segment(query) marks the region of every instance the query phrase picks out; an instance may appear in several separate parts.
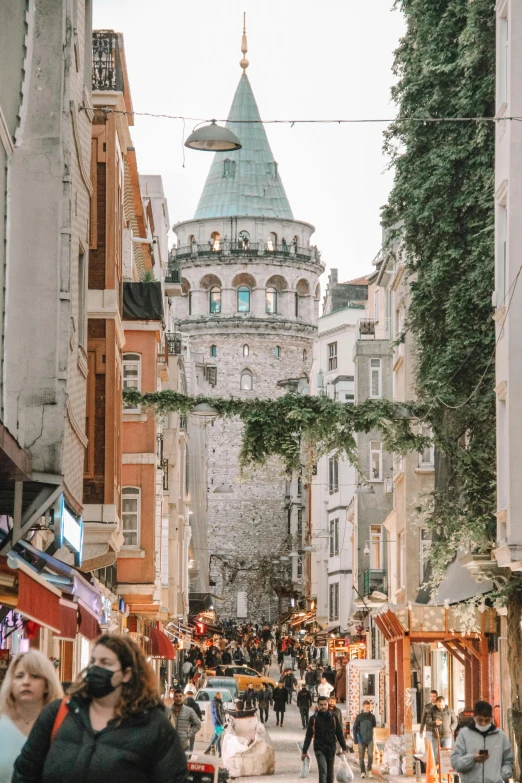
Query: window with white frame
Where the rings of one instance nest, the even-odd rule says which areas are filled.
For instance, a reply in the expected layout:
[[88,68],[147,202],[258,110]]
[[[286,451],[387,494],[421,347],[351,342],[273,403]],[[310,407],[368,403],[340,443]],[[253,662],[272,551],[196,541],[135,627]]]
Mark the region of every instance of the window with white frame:
[[338,364],[337,363],[337,342],[333,342],[328,345],[328,369],[329,371],[337,369]]
[[339,519],[335,518],[330,520],[330,557],[339,556]]
[[377,288],[374,292],[374,319],[379,322],[380,316],[380,292]]
[[378,570],[383,568],[383,546],[382,525],[371,525],[370,532],[370,569],[374,569]]
[[301,546],[303,533],[303,511],[300,507],[297,511],[297,524],[296,535],[299,542],[299,546]]
[[253,379],[252,374],[248,371],[244,371],[241,376],[240,383],[240,389],[249,391],[253,389]]
[[509,31],[507,13],[507,2],[505,14],[499,18],[498,33],[499,37],[498,46],[498,71],[497,94],[497,108],[500,108],[508,99],[508,66],[509,62],[508,55],[508,35]]
[[399,533],[397,538],[398,546],[397,550],[398,562],[397,574],[399,583],[398,586],[399,589],[405,587],[405,576],[406,572],[405,553],[405,535],[404,531]]
[[329,584],[329,620],[334,621],[339,619],[339,582]]
[[496,307],[505,306],[506,286],[507,260],[507,209],[505,205],[499,205],[497,215],[497,270],[496,293]]
[[[141,391],[141,355],[134,353],[123,353],[123,388],[132,388]],[[126,413],[139,412],[141,407],[127,403],[123,406]]]
[[122,488],[122,529],[124,540],[123,547],[139,548],[140,544],[140,527],[141,505],[141,493],[139,487],[127,486]]
[[377,358],[370,358],[370,398],[376,399],[382,397],[382,372],[381,359]]
[[248,344],[244,344],[243,347],[243,356],[245,356],[245,357],[249,355],[249,346]]
[[429,529],[425,528],[419,528],[419,554],[420,576],[420,585],[425,582],[427,574],[427,568],[429,560],[429,551],[431,543],[431,534]]
[[370,481],[382,481],[383,477],[382,450],[382,442],[378,441],[370,441]]
[[337,458],[329,458],[329,490],[330,494],[336,493],[339,489],[339,467]]
[[[425,446],[419,454],[419,467],[433,467],[434,463],[434,448],[433,441]],[[427,427],[423,427],[421,434],[427,437],[432,437],[431,429]]]

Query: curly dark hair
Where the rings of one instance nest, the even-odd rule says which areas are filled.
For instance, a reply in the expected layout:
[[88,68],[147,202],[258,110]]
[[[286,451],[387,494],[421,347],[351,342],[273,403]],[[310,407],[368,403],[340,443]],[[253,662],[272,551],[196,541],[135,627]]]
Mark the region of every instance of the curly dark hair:
[[[148,662],[143,652],[133,640],[126,635],[114,634],[103,634],[95,641],[94,646],[103,645],[112,651],[117,657],[123,671],[130,668],[132,673],[131,679],[126,683],[122,683],[121,694],[115,709],[115,717],[122,719],[134,716],[160,704],[160,698],[156,682],[156,675]],[[68,694],[88,698],[86,683],[83,678],[83,673],[79,674],[78,680],[68,689]]]

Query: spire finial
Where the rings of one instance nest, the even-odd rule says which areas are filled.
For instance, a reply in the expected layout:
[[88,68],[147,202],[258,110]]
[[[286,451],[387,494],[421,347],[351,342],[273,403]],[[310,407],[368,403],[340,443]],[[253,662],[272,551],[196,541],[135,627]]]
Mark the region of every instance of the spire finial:
[[249,65],[249,61],[245,56],[248,50],[246,30],[246,12],[244,12],[244,19],[242,41],[241,49],[243,57],[240,61],[240,65],[243,70],[244,74]]

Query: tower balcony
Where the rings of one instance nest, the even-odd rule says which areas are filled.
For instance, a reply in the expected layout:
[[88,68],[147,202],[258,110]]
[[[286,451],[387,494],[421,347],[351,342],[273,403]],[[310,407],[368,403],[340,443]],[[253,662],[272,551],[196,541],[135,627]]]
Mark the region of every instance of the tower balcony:
[[303,247],[293,244],[281,244],[270,246],[262,242],[256,243],[240,241],[232,242],[209,242],[205,244],[193,244],[189,246],[182,246],[171,250],[172,257],[179,262],[203,257],[224,260],[239,256],[253,260],[263,257],[265,259],[272,258],[300,261],[322,265],[320,251],[315,247]]

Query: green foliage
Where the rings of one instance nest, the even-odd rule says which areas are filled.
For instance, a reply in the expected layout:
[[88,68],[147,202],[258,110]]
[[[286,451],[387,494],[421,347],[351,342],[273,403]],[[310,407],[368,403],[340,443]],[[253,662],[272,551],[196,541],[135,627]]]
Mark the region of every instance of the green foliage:
[[[408,270],[412,294],[407,326],[413,334],[416,348],[416,384],[419,400],[427,406],[436,444],[443,458],[443,467],[430,508],[430,522],[438,537],[431,551],[436,574],[440,576],[458,548],[486,549],[495,530],[495,459],[494,344],[491,298],[494,276],[494,122],[481,121],[446,123],[397,123],[388,130],[384,141],[395,171],[394,187],[382,216],[391,236],[400,236]],[[397,5],[405,13],[407,28],[396,54],[394,68],[397,81],[392,93],[401,117],[492,117],[495,112],[495,0],[397,0]]]
[[[213,406],[221,418],[238,416],[244,425],[241,455],[241,465],[262,464],[272,455],[280,456],[286,471],[300,470],[304,446],[315,462],[322,455],[333,452],[357,464],[356,432],[382,431],[384,445],[388,450],[404,453],[411,449],[421,450],[428,440],[413,431],[408,420],[393,418],[404,411],[404,404],[385,400],[368,400],[359,405],[348,405],[334,401],[328,396],[307,396],[295,394],[286,394],[275,399],[258,399],[220,398],[200,396],[192,397],[168,390],[142,394],[134,389],[124,389],[125,403],[155,410],[159,416],[174,411],[187,415],[197,404],[205,402]],[[422,406],[408,406],[418,416],[423,414]]]

